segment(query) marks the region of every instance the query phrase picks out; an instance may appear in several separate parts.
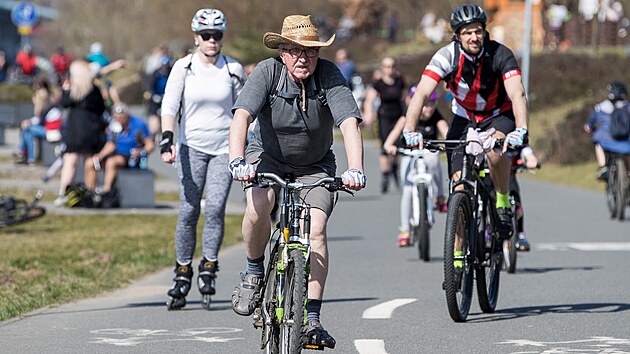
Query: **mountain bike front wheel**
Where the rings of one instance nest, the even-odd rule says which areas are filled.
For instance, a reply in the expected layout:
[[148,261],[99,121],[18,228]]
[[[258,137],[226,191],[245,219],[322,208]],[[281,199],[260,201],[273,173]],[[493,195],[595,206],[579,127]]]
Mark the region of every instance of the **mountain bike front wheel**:
[[[456,192],[450,196],[449,201],[444,244],[444,279],[443,288],[445,292],[449,314],[455,322],[464,322],[468,315],[471,305],[473,290],[473,267],[474,255],[471,254],[469,238],[472,225],[472,216],[470,202],[467,194],[462,192]],[[457,249],[458,255],[454,255]]]
[[298,249],[291,249],[288,253],[289,260],[286,271],[286,284],[284,294],[284,312],[281,327],[282,348],[284,353],[300,353],[302,349],[302,328],[304,324],[305,316],[306,291],[308,278],[306,274],[306,263],[305,256],[302,250]]

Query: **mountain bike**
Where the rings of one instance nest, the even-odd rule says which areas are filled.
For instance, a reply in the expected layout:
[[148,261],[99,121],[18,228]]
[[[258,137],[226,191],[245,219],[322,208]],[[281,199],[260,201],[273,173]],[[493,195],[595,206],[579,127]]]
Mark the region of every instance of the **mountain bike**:
[[[490,190],[484,183],[485,170],[474,163],[475,157],[466,153],[463,156],[463,163],[460,180],[449,183],[449,196],[444,245],[444,278],[443,289],[445,293],[450,317],[457,322],[466,322],[472,301],[474,279],[476,277],[478,301],[483,312],[488,313],[494,312],[498,299],[500,273],[503,261],[502,242],[499,238],[496,226],[499,218],[495,207],[495,198]],[[469,144],[467,140],[424,140],[425,148],[435,151],[451,151]],[[493,148],[502,148],[504,139],[498,139]],[[463,266],[455,266],[456,261]],[[462,251],[455,254],[456,249]]]
[[625,216],[625,210],[628,203],[630,203],[629,186],[627,171],[624,160],[624,155],[622,154],[607,152],[607,162],[608,174],[606,190],[606,195],[607,205],[612,219],[616,218],[620,221],[624,220]]
[[325,177],[308,184],[290,178],[284,178],[272,173],[258,173],[255,182],[249,186],[266,187],[277,185],[282,189],[279,198],[279,221],[270,238],[268,249],[269,259],[260,293],[259,300],[253,313],[254,327],[262,329],[260,347],[267,353],[299,353],[303,349],[323,350],[323,346],[313,346],[303,341],[303,329],[306,324],[306,312],[307,290],[310,271],[309,259],[311,250],[310,245],[311,207],[300,193],[322,186],[330,191],[344,191],[352,195],[352,192],[344,188],[340,177]]
[[43,190],[37,190],[34,195],[31,201],[29,202],[9,196],[0,197],[0,227],[4,227],[13,225],[37,219],[45,215],[46,211],[44,207],[38,205],[39,200],[43,197],[44,193]]
[[430,230],[434,222],[434,193],[433,176],[428,169],[423,157],[426,150],[399,148],[398,153],[412,158],[409,167],[409,174],[406,178],[414,184],[412,191],[412,203],[411,216],[409,222],[411,229],[411,245],[417,245],[420,259],[426,262],[430,261]]

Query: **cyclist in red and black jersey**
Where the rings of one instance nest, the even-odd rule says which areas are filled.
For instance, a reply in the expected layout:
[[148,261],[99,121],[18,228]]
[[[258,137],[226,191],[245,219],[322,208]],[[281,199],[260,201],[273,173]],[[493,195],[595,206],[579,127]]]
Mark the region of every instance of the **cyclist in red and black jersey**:
[[[454,115],[446,139],[464,139],[469,127],[477,128],[483,131],[495,128],[494,138],[507,138],[507,143],[513,146],[522,146],[527,134],[528,116],[525,92],[521,79],[521,73],[516,60],[511,50],[503,45],[490,39],[486,29],[487,16],[479,5],[466,4],[459,7],[452,12],[450,23],[454,34],[452,42],[438,51],[427,65],[408,108],[403,135],[409,146],[422,146],[422,134],[415,131],[421,111],[440,81],[444,80],[455,97],[452,109]],[[512,213],[509,202],[510,160],[507,155],[497,151],[492,151],[487,154],[492,177],[497,191],[497,209],[500,220],[498,227],[501,237],[507,239],[512,235],[511,221]],[[448,154],[449,172],[452,179],[459,179],[462,164],[463,148]]]

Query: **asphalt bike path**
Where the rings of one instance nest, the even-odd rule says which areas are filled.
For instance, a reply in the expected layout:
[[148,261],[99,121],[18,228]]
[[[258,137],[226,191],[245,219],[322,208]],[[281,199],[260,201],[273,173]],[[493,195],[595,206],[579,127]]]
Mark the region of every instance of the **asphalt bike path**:
[[[416,249],[400,249],[395,246],[400,194],[394,187],[386,196],[379,193],[378,145],[366,141],[368,187],[354,196],[342,195],[329,225],[330,271],[322,313],[322,322],[337,341],[336,353],[621,353],[630,353],[630,303],[628,295],[628,267],[630,263],[630,223],[609,220],[603,193],[580,190],[520,178],[526,214],[526,227],[533,250],[527,254],[519,254],[516,274],[502,273],[497,313],[481,314],[475,294],[467,323],[455,323],[450,319],[441,287],[443,275],[442,255],[445,214],[439,214],[431,234],[431,262],[420,262]],[[202,310],[196,285],[188,296],[188,305],[181,311],[166,311],[166,291],[171,286],[172,269],[164,269],[133,283],[125,289],[97,297],[38,311],[0,324],[0,351],[10,353],[119,353],[173,353],[256,353],[261,331],[253,329],[251,318],[235,315],[230,306],[230,294],[245,266],[244,246],[238,245],[221,251],[217,291],[209,311]],[[340,172],[346,168],[343,151],[336,145]],[[242,199],[242,191],[235,185],[230,198]]]

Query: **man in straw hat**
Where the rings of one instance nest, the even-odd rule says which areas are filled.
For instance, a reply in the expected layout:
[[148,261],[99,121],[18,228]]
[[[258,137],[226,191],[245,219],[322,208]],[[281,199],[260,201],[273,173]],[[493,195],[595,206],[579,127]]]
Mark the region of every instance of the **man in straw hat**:
[[[262,37],[267,48],[278,49],[279,57],[266,59],[258,64],[250,76],[233,108],[234,116],[230,129],[229,142],[229,168],[236,181],[252,181],[257,172],[272,172],[282,176],[289,174],[306,183],[314,181],[322,177],[336,175],[336,162],[332,147],[334,126],[339,127],[344,138],[348,169],[341,175],[345,187],[358,191],[365,186],[366,178],[363,172],[363,148],[359,124],[361,120],[360,112],[342,75],[333,62],[319,58],[319,49],[330,45],[334,40],[334,35],[326,41],[320,41],[317,28],[312,24],[310,16],[293,15],[285,17],[280,34],[268,32]],[[264,251],[271,229],[269,220],[279,188],[254,188],[247,189],[247,205],[242,228],[246,245],[247,268],[240,285],[236,287],[232,296],[233,310],[240,315],[248,316],[253,313],[264,274]],[[328,259],[326,225],[334,204],[334,195],[323,188],[315,188],[306,195],[306,200],[312,207],[311,236],[311,273],[308,288],[307,317],[307,336],[309,344],[333,348],[336,342],[323,328],[319,319],[323,293],[328,270]],[[259,121],[253,139],[246,145],[247,131],[254,118]]]

